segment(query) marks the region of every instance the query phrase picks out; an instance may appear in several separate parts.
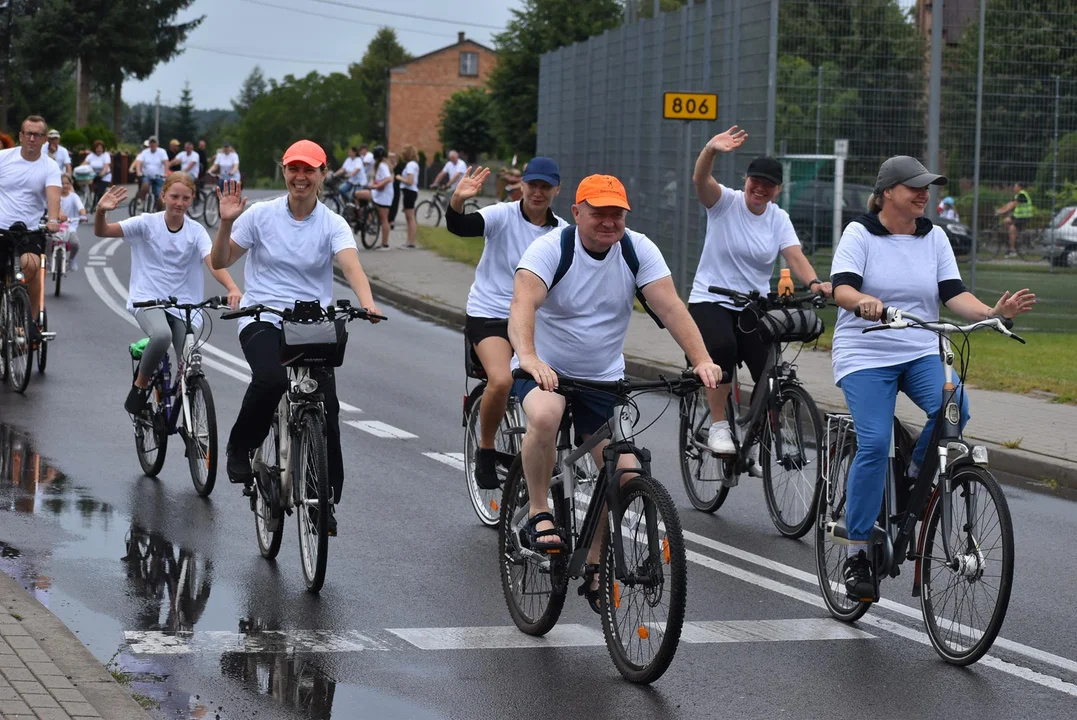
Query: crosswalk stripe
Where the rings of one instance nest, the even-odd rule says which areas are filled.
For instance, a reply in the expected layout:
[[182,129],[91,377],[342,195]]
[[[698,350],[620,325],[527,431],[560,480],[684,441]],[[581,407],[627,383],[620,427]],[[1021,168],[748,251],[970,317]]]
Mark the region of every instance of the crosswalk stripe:
[[301,630],[292,632],[276,631],[262,631],[250,634],[225,631],[205,631],[172,633],[157,631],[128,631],[123,634],[132,654],[149,655],[168,655],[244,653],[301,652],[335,653],[390,650],[392,643],[354,631],[340,632]]
[[465,466],[463,453],[448,453],[426,452],[424,456],[445,464],[455,469],[463,471]]
[[376,437],[394,439],[414,439],[418,437],[416,435],[379,421],[361,421],[347,420],[346,424]]

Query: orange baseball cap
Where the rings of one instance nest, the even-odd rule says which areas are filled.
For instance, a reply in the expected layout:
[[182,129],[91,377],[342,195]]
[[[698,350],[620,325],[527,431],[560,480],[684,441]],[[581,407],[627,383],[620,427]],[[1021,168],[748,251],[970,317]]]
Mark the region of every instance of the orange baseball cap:
[[577,189],[576,198],[577,204],[585,201],[594,207],[618,207],[631,211],[624,185],[615,177],[607,175],[596,175],[589,175],[581,181]]
[[317,168],[327,165],[327,159],[324,150],[316,143],[312,141],[303,139],[293,143],[284,154],[282,163],[286,165],[295,162],[299,162]]

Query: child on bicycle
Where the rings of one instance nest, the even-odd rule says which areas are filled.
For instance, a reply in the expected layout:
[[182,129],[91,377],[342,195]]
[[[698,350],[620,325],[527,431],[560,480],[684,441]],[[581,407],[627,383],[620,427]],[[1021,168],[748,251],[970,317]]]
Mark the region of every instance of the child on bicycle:
[[[59,233],[55,238],[68,244],[71,270],[78,270],[74,260],[79,248],[77,229],[80,222],[86,219],[86,209],[81,199],[75,191],[71,176],[64,174],[62,178],[61,199],[60,203],[61,217],[64,222]],[[55,240],[50,244],[47,255],[51,259]]]
[[[126,200],[127,190],[121,186],[112,186],[99,201],[94,218],[95,235],[104,238],[122,238],[131,246],[131,268],[127,307],[150,340],[143,353],[138,372],[124,404],[125,411],[133,415],[139,415],[145,408],[150,390],[150,379],[166,353],[171,342],[178,356],[182,352],[186,330],[179,310],[152,308],[133,309],[135,303],[175,296],[179,303],[197,303],[204,299],[203,264],[209,268],[214,277],[227,291],[228,304],[234,309],[238,307],[242,294],[227,271],[214,269],[209,261],[212,245],[205,227],[186,217],[186,212],[194,198],[195,182],[187,173],[173,173],[165,180],[160,199],[166,209],[160,212],[132,217],[117,223],[108,223],[105,215]],[[197,328],[201,325],[201,318],[197,313],[192,319]]]

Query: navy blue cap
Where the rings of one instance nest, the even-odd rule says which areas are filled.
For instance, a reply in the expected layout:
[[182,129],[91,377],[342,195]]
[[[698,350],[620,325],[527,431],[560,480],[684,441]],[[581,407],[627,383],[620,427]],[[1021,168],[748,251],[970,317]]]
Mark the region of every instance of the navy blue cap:
[[552,159],[545,157],[534,157],[527,165],[522,177],[523,182],[530,182],[534,180],[544,181],[554,186],[559,186],[561,180],[558,165]]

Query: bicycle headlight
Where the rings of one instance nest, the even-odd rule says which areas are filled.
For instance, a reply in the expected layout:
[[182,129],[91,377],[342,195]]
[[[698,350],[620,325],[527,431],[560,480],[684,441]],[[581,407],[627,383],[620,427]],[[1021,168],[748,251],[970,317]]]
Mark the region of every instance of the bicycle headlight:
[[308,394],[312,394],[318,389],[318,382],[312,378],[308,377],[300,381],[298,385],[298,388],[301,393]]
[[988,465],[988,451],[986,447],[987,446],[977,445],[972,447],[972,458],[974,463],[981,465]]

